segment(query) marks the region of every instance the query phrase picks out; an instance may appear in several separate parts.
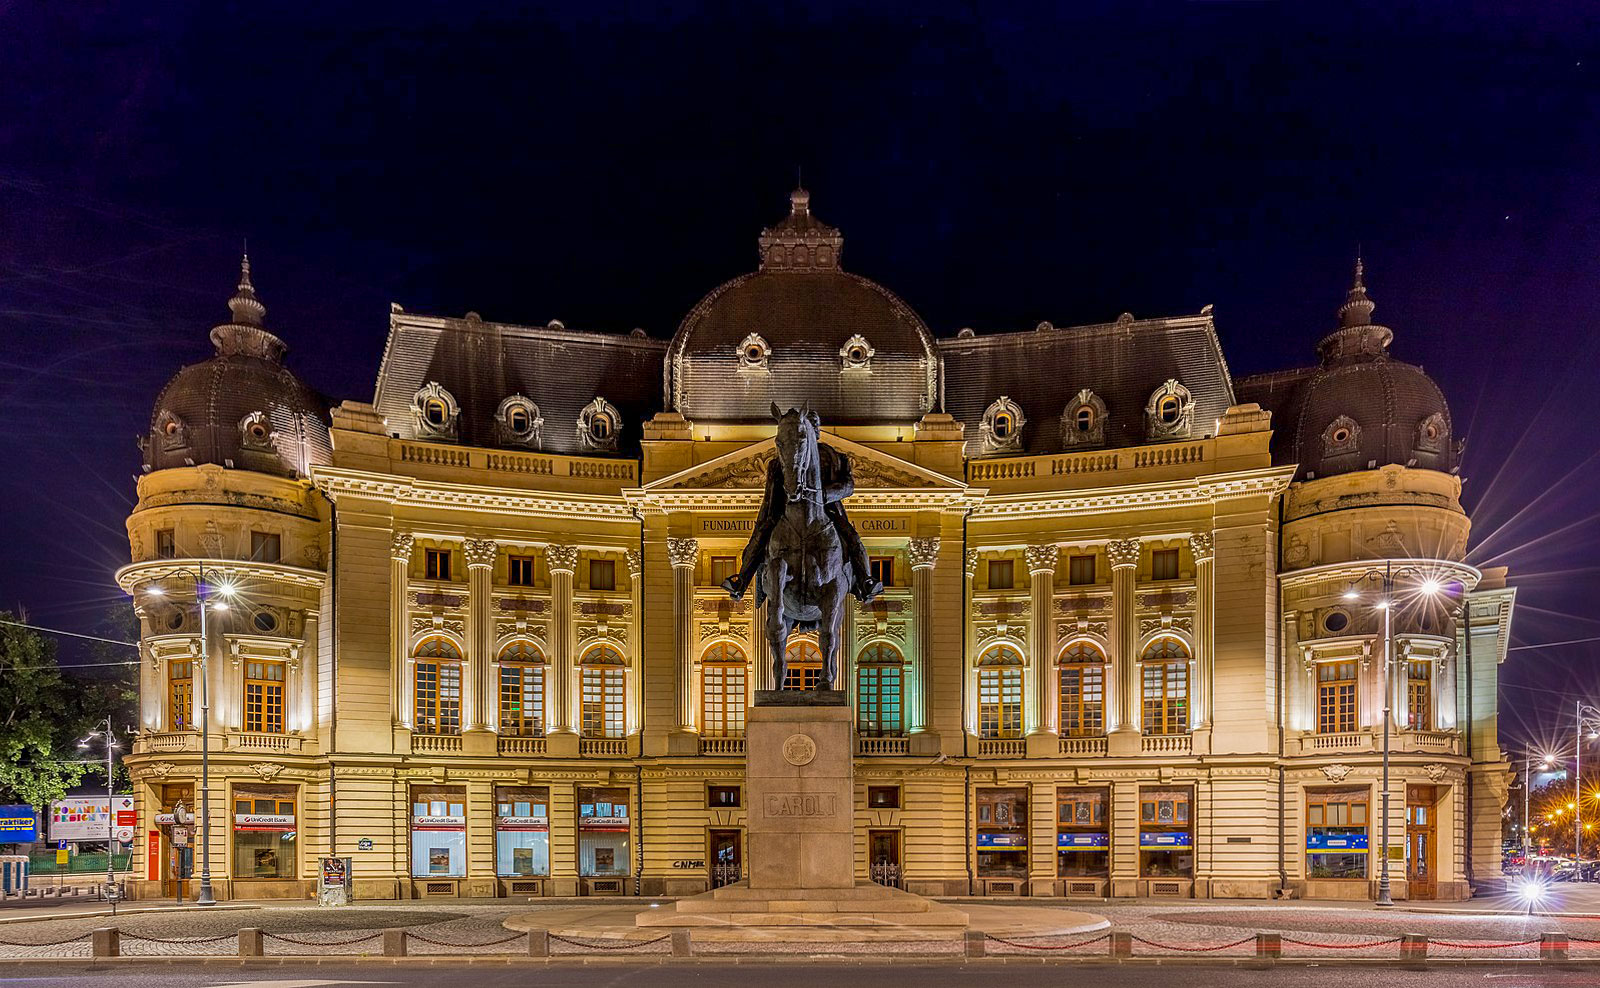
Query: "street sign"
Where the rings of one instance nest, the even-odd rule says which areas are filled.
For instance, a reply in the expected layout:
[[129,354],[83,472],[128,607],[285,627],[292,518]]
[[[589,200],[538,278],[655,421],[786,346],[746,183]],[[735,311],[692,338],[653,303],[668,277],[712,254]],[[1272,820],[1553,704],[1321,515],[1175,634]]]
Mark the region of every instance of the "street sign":
[[371,838],[361,838],[358,842],[358,849],[362,851],[369,851],[373,849],[374,843]]
[[190,830],[188,827],[174,824],[171,828],[170,837],[171,844],[175,847],[185,847],[189,844]]
[[64,839],[58,841],[58,850],[63,850],[63,851],[68,849],[68,842]]

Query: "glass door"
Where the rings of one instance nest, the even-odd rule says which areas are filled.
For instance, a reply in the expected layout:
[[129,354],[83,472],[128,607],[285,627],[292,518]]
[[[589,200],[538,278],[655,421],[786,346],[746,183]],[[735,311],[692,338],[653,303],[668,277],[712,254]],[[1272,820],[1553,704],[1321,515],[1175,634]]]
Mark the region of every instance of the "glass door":
[[1413,899],[1433,899],[1436,894],[1436,824],[1434,811],[1435,795],[1432,787],[1408,787],[1406,818],[1407,843],[1406,847],[1408,896]]

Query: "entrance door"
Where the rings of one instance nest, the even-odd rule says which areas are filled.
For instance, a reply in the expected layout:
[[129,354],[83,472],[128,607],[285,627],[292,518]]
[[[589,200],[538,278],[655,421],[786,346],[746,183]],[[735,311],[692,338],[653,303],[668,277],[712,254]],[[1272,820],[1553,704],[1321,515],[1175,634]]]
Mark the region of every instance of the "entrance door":
[[740,850],[740,832],[736,830],[711,830],[709,833],[711,888],[718,888],[736,883],[742,879],[742,868]]
[[870,830],[868,834],[869,874],[873,882],[898,888],[902,885],[901,864],[901,836],[899,830]]
[[1433,787],[1413,786],[1407,789],[1406,829],[1407,833],[1406,865],[1409,897],[1415,899],[1433,899],[1436,894],[1436,823],[1434,811],[1435,791]]

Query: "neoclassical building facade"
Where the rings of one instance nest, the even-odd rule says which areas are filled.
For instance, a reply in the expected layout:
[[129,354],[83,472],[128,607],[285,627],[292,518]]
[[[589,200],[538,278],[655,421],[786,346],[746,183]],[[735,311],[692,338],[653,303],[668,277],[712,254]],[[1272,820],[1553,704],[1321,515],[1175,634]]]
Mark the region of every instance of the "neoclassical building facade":
[[[1381,868],[1384,803],[1396,896],[1458,898],[1497,878],[1506,764],[1496,740],[1496,685],[1515,597],[1503,573],[1468,566],[1457,439],[1444,397],[1420,369],[1392,357],[1360,272],[1312,366],[1248,379],[1231,376],[1209,314],[935,336],[904,300],[841,266],[843,240],[796,191],[787,217],[760,234],[758,270],[716,287],[684,319],[671,339],[393,311],[373,400],[329,402],[290,373],[246,265],[210,358],[180,370],[155,402],[129,532],[132,562],[116,574],[142,621],[141,728],[129,759],[139,810],[136,893],[170,894],[185,852],[172,849],[172,807],[200,804],[200,722],[209,724],[210,859],[219,897],[311,896],[320,856],[352,857],[356,895],[366,898],[693,893],[742,875],[744,718],[755,689],[814,685],[820,664],[814,639],[792,639],[788,682],[771,683],[760,612],[720,591],[749,534],[774,446],[770,407],[809,404],[856,473],[849,508],[886,592],[849,614],[842,676],[856,714],[857,866],[861,877],[936,895],[1369,897]],[[1386,712],[1392,766],[1387,795],[1380,780]]]

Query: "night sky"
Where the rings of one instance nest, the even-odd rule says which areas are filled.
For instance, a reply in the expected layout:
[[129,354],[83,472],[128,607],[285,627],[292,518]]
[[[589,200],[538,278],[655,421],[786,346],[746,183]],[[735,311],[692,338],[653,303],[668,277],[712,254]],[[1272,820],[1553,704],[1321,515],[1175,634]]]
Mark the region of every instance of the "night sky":
[[[161,384],[182,364],[206,358],[248,236],[257,288],[301,378],[335,398],[371,400],[391,300],[411,310],[619,331],[639,326],[664,339],[704,291],[754,267],[757,231],[783,215],[800,167],[818,215],[846,233],[845,266],[895,290],[942,336],[968,325],[982,332],[1195,312],[1210,303],[1235,376],[1308,363],[1342,300],[1359,244],[1378,321],[1395,329],[1397,357],[1422,364],[1445,388],[1466,452],[1475,564],[1511,566],[1520,594],[1514,643],[1528,645],[1600,636],[1596,323],[1600,310],[1600,23],[1589,4],[1531,3],[1515,15],[1472,3],[1345,5],[1227,3],[1006,8],[927,1],[897,6],[660,3],[619,8],[373,5],[0,3],[0,397],[5,546],[0,603],[57,628],[91,630],[120,598],[110,574],[129,557],[123,522],[134,501],[136,445]],[[1514,650],[1503,669],[1503,730],[1512,745],[1569,731],[1571,698],[1600,699],[1600,643]]]

